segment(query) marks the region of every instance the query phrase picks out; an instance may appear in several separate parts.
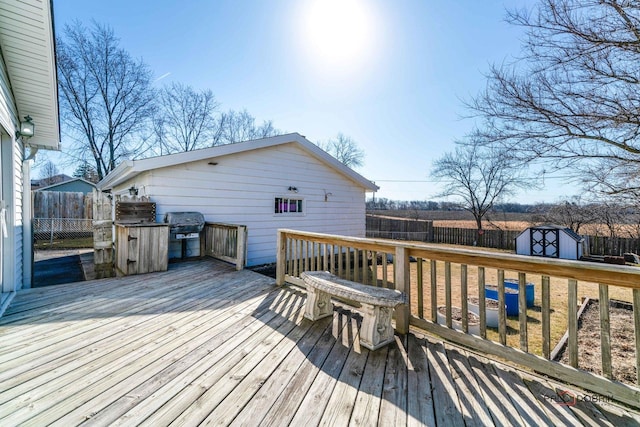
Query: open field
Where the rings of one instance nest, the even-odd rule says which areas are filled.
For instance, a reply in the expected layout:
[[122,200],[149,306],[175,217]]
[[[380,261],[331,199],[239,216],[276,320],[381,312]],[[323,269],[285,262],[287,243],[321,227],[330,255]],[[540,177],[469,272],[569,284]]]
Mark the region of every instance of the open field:
[[[493,229],[508,230],[521,231],[532,225],[532,222],[522,221],[497,221],[493,222],[483,221],[483,228],[489,230]],[[467,228],[472,229],[476,229],[476,223],[472,220],[433,220],[433,227]]]
[[[537,223],[526,221],[483,221],[483,228],[487,230],[498,229],[507,230],[521,231]],[[584,235],[599,236],[610,237],[610,231],[606,224],[585,224],[580,227],[579,234]],[[476,229],[476,223],[472,220],[433,220],[434,227],[440,227],[463,228]],[[616,236],[624,238],[637,238],[640,233],[638,226],[630,224],[616,224],[614,229]]]
[[[367,214],[397,218],[432,220],[435,227],[442,227],[476,229],[476,223],[471,213],[464,211],[425,211],[407,210],[401,211],[383,210],[367,211]],[[497,229],[515,231],[521,231],[540,222],[536,221],[535,214],[527,213],[501,213],[489,215],[483,220],[483,228],[487,230]],[[640,234],[640,224],[614,224],[612,227],[616,236],[624,238],[637,238]],[[606,224],[592,223],[581,225],[579,231],[580,235],[610,236],[611,231]]]
[[[407,210],[367,210],[367,214],[400,218],[428,220],[432,220],[473,221],[473,217],[471,213],[462,210],[458,211],[447,211]],[[498,213],[489,218],[496,221],[523,221],[527,222],[531,220],[531,213]]]

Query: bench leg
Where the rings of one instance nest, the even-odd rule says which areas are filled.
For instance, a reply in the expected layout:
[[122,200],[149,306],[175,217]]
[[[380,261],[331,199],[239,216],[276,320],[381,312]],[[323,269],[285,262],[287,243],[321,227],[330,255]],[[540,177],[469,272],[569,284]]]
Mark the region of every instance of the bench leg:
[[359,311],[363,314],[363,319],[360,331],[360,344],[364,347],[370,350],[375,350],[384,346],[394,341],[394,330],[391,324],[392,312],[392,308],[375,306],[367,304],[363,304]]
[[320,291],[315,288],[309,286],[307,289],[307,297],[304,317],[312,321],[333,315],[333,306],[330,294]]

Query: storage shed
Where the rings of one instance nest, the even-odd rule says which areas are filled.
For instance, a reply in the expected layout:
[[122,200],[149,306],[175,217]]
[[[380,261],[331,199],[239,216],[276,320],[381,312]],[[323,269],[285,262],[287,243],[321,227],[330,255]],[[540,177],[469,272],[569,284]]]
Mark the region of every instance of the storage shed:
[[582,237],[569,228],[556,225],[541,225],[530,227],[526,229],[516,237],[516,254],[578,260],[576,259],[581,259],[583,252],[582,244],[584,240]]
[[33,191],[46,191],[69,192],[80,192],[86,195],[92,193],[96,186],[94,183],[88,181],[81,178],[74,178],[61,182],[56,183],[46,186],[37,188]]
[[[283,228],[360,237],[365,237],[365,194],[379,189],[376,185],[344,165],[299,134],[294,133],[274,137],[219,146],[164,156],[124,162],[97,184],[100,191],[110,190],[116,197],[134,191],[156,203],[157,222],[163,222],[165,213],[193,211],[202,213],[206,221],[245,225],[248,230],[247,266],[276,262],[276,230]],[[169,258],[181,257],[181,242],[170,242]],[[187,253],[190,257],[199,255],[198,241],[190,241]]]

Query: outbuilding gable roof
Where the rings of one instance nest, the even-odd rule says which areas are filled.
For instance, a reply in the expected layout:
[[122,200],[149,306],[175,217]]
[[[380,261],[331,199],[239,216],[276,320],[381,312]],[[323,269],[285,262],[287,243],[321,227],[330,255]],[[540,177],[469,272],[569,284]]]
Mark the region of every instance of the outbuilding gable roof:
[[292,133],[283,135],[255,140],[235,143],[168,155],[137,160],[125,160],[97,184],[98,189],[103,190],[110,189],[143,172],[160,168],[220,157],[228,155],[293,143],[314,157],[371,192],[380,189],[372,182],[343,164],[298,133]]
[[58,182],[47,186],[38,188],[33,191],[50,191],[56,188],[61,186],[65,186],[75,182],[84,183],[91,187],[96,188],[96,184],[81,178],[74,178],[67,180]]
[[520,233],[520,235],[526,232],[529,232],[530,229],[556,229],[562,231],[570,237],[577,242],[580,242],[584,240],[584,238],[568,227],[563,226],[554,224],[545,224],[543,225],[533,226],[526,229]]

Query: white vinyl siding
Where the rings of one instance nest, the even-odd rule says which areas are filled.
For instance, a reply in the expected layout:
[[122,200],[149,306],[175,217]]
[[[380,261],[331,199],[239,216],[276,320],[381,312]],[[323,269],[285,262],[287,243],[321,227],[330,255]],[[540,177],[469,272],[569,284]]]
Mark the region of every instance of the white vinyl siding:
[[4,277],[6,282],[4,286],[14,291],[22,288],[23,276],[23,171],[22,167],[24,147],[21,141],[15,139],[14,135],[17,121],[16,107],[13,100],[4,62],[0,60],[0,123],[3,133],[1,141],[3,145],[2,168],[2,183],[4,191],[3,197],[7,205],[7,230],[8,236],[4,241]]
[[15,289],[19,289],[22,287],[23,267],[23,187],[24,183],[22,166],[24,149],[22,144],[18,141],[14,141],[14,156],[13,160],[14,170],[13,190],[14,196],[13,227],[13,234],[15,261],[14,259],[15,271],[14,277],[15,283]]
[[[165,213],[173,211],[197,211],[202,213],[207,221],[247,225],[248,229],[248,265],[258,265],[275,261],[277,229],[284,228],[361,237],[365,237],[365,189],[350,179],[309,154],[294,144],[283,144],[278,146],[248,151],[215,158],[216,165],[207,164],[212,160],[207,159],[145,172],[115,188],[116,194],[134,184],[141,189],[141,195],[148,195],[157,205],[157,220],[162,221]],[[303,200],[303,214],[274,214],[274,201],[276,197],[289,197]],[[288,187],[297,187],[298,193],[290,193]],[[171,256],[177,256],[174,244]]]

